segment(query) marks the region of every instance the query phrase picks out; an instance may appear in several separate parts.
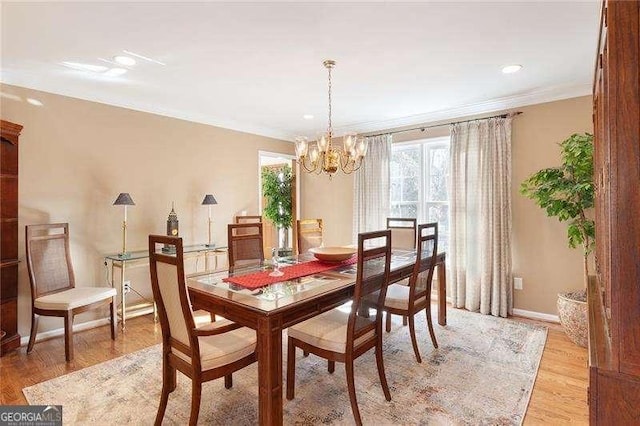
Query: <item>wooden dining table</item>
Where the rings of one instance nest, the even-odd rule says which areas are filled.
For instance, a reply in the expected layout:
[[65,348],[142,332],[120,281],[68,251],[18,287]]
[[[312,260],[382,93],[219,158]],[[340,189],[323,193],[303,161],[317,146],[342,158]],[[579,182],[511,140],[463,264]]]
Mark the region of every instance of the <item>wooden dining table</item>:
[[[258,382],[259,391],[258,412],[260,425],[282,425],[283,418],[282,332],[286,328],[343,304],[353,298],[356,274],[356,265],[340,265],[335,269],[251,290],[224,281],[229,275],[244,275],[267,269],[269,266],[259,266],[231,272],[225,271],[189,275],[187,280],[191,302],[194,309],[203,309],[255,330],[257,334]],[[391,261],[390,284],[411,276],[415,261],[415,252],[394,250]],[[445,253],[438,253],[437,261],[438,324],[446,326],[446,298]],[[315,260],[309,253],[282,260],[285,264],[294,264]]]

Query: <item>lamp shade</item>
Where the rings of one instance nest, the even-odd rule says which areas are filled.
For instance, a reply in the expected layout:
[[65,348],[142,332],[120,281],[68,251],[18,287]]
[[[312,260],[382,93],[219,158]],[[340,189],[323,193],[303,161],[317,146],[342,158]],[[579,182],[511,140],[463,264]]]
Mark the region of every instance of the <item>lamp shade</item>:
[[120,193],[116,200],[114,201],[113,205],[135,205],[135,204],[131,197],[128,193]]
[[217,204],[217,202],[215,198],[212,194],[206,194],[202,202],[202,205],[213,205]]

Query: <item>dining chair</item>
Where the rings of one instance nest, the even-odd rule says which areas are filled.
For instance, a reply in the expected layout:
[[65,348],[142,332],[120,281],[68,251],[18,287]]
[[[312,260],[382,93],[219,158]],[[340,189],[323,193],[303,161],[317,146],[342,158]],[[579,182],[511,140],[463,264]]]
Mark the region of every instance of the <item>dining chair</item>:
[[297,240],[298,254],[306,253],[309,249],[319,247],[323,245],[323,219],[303,219],[301,220],[297,220]]
[[412,343],[417,362],[421,364],[421,358],[418,347],[415,330],[415,315],[424,309],[426,313],[427,324],[433,346],[437,348],[438,346],[432,323],[431,312],[431,291],[433,275],[436,263],[437,247],[437,223],[430,223],[418,225],[418,243],[416,253],[416,262],[411,276],[409,280],[409,286],[394,284],[388,286],[384,304],[384,308],[387,312],[387,318],[391,314],[401,315],[408,318],[409,329]]
[[[202,383],[222,377],[225,377],[225,388],[232,388],[232,373],[246,367],[257,360],[255,351],[257,339],[255,331],[226,320],[216,322],[196,327],[185,280],[182,238],[159,235],[150,235],[148,240],[152,291],[158,310],[162,333],[162,387],[160,403],[154,425],[161,425],[165,413],[169,395],[176,387],[176,371],[180,371],[192,380],[192,397],[189,425],[196,425],[200,407]],[[176,247],[175,255],[165,254],[158,250],[162,244]]]
[[[392,249],[409,250],[415,250],[416,242],[416,232],[417,220],[414,218],[386,218],[387,229],[390,229],[392,234]],[[391,329],[391,315],[387,311],[386,318],[386,323],[385,328],[388,333]],[[409,285],[409,280],[407,279],[403,279],[396,284]],[[405,326],[408,324],[407,317],[403,317],[402,320]]]
[[414,250],[416,246],[416,228],[417,220],[414,218],[387,218],[386,222],[387,224],[387,229],[391,229],[391,239],[392,249]]
[[[294,399],[295,375],[295,357],[296,347],[329,360],[329,372],[333,373],[336,361],[345,363],[348,392],[354,419],[359,426],[362,422],[357,403],[354,376],[354,360],[371,349],[375,349],[376,363],[380,381],[386,400],[390,401],[391,397],[385,374],[382,350],[382,312],[389,276],[391,252],[391,231],[386,230],[358,234],[358,249],[357,272],[353,299],[349,313],[336,308],[289,327],[288,332],[287,375],[287,400]],[[372,315],[369,308],[373,308],[376,315]],[[380,239],[385,242],[380,245]]]
[[228,256],[229,268],[251,265],[262,262],[264,258],[262,222],[256,223],[228,224]]
[[[239,215],[234,217],[234,223],[236,224],[257,223],[261,223],[263,220],[262,216],[258,215]],[[237,229],[238,235],[248,234],[253,231],[250,229]]]
[[35,343],[39,316],[55,316],[64,318],[65,358],[67,362],[72,361],[74,356],[73,345],[73,324],[74,316],[83,312],[109,305],[110,309],[111,333],[111,339],[115,340],[117,332],[116,297],[116,289],[109,287],[76,287],[69,246],[69,223],[55,223],[53,224],[27,225],[25,241],[26,245],[26,257],[31,289],[32,311],[32,318],[30,336],[27,348],[27,353],[31,353]]

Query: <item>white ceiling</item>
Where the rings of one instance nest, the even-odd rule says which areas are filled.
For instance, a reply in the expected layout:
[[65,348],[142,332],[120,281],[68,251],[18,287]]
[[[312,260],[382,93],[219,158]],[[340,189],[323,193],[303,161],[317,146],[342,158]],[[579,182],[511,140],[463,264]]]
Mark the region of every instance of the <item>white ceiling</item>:
[[[289,139],[300,133],[311,137],[326,127],[327,111],[325,58],[335,59],[333,102],[334,126],[340,130],[369,131],[589,94],[596,48],[600,2],[596,1],[570,2],[473,2],[411,3],[173,3],[2,3],[1,82],[201,122],[258,134]],[[97,58],[109,59],[126,49],[159,60],[166,66],[140,60],[126,75],[111,78],[65,68],[60,62],[67,61],[106,65]],[[501,66],[516,63],[525,66],[518,74],[502,75]],[[314,114],[314,120],[303,120],[302,114]]]

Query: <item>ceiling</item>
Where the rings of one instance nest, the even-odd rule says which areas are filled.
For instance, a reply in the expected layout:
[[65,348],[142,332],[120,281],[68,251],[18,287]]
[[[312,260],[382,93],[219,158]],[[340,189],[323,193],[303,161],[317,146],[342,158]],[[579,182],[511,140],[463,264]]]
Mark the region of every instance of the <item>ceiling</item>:
[[[338,131],[373,131],[589,94],[596,51],[600,2],[596,1],[550,2],[469,2],[375,3],[186,3],[2,3],[1,82],[278,138],[291,139],[296,135],[316,136],[327,124],[327,77],[321,61],[328,58],[338,61],[333,74],[333,122]],[[128,50],[165,64],[141,60],[124,75],[115,77],[67,68],[60,63],[67,61],[111,66],[98,58],[109,59]],[[525,68],[514,74],[502,74],[502,66],[521,63]],[[312,114],[314,119],[303,120],[303,114]]]

